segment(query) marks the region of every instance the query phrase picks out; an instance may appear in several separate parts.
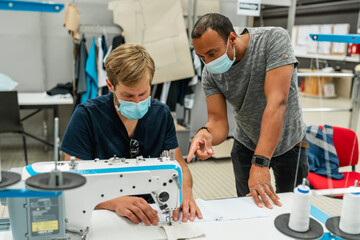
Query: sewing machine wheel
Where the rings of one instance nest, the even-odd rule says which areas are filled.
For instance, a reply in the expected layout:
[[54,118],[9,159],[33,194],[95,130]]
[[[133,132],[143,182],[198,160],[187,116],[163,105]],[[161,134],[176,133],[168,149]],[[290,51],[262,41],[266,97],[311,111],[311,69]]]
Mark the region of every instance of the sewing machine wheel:
[[20,181],[21,179],[21,175],[17,173],[5,171],[1,171],[1,174],[2,178],[0,184],[0,188],[3,188],[14,184]]
[[63,178],[63,184],[61,184],[57,186],[50,186],[49,182],[50,182],[51,173],[44,173],[35,175],[28,178],[25,182],[27,186],[39,189],[46,190],[65,190],[77,188],[85,184],[86,182],[86,178],[78,174],[67,172],[62,172]]

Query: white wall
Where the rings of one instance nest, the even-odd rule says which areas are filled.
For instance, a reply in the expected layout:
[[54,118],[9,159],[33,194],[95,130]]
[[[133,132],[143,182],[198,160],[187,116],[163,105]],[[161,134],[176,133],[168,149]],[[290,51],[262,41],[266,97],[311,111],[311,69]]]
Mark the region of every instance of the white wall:
[[[67,31],[63,26],[64,10],[58,13],[47,13],[16,11],[0,11],[0,72],[10,76],[14,80],[18,82],[18,91],[34,92],[48,90],[52,88],[58,83],[64,83],[73,81],[74,64],[73,55],[73,45],[72,40]],[[112,25],[112,12],[106,9],[109,1],[99,0],[78,0],[75,1],[81,12],[81,24],[93,24]],[[65,0],[59,0],[58,3],[65,3]],[[87,44],[91,44],[91,38],[88,39]]]
[[[74,71],[73,48],[72,40],[63,26],[64,9],[59,13],[47,13],[16,11],[0,11],[0,72],[10,76],[11,78],[19,83],[17,89],[20,91],[32,92],[48,90],[52,88],[58,83],[64,83],[73,81]],[[76,0],[75,3],[80,8],[81,24],[89,24],[112,25],[112,11],[107,10],[107,4],[112,0]],[[220,11],[231,19],[234,25],[239,26],[245,26],[246,21],[246,17],[236,15],[236,0],[220,0]],[[90,46],[91,42],[91,36],[87,36],[87,45]],[[58,0],[57,3],[65,3],[65,0]]]

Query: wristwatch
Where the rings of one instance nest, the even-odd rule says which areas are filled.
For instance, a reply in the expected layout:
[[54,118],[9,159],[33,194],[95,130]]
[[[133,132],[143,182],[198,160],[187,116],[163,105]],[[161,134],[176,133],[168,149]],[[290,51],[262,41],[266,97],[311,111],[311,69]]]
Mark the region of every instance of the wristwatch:
[[253,155],[251,163],[253,163],[259,166],[265,167],[269,167],[270,165],[270,159],[264,156],[258,155]]

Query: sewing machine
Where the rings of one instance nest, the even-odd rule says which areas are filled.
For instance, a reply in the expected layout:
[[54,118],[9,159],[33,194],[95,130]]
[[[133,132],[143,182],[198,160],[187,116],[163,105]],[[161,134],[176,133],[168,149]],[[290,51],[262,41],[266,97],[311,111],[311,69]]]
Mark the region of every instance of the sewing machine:
[[[114,157],[107,160],[98,160],[76,161],[73,157],[71,161],[57,163],[57,169],[64,173],[68,172],[80,174],[86,178],[86,183],[82,186],[77,188],[55,193],[57,201],[52,203],[49,199],[35,198],[33,203],[29,202],[32,198],[8,198],[9,212],[12,230],[16,229],[17,233],[13,234],[14,240],[31,239],[68,239],[63,236],[65,232],[62,224],[64,223],[67,232],[80,234],[84,240],[89,229],[92,212],[96,205],[102,202],[126,195],[150,194],[161,210],[169,213],[168,222],[171,225],[172,217],[172,211],[177,209],[180,205],[182,201],[182,175],[180,166],[174,157],[174,153],[172,150],[169,158],[167,152],[158,158],[144,158],[140,156],[135,159],[129,159]],[[54,162],[39,162],[25,167],[22,172],[22,179],[25,180],[42,173],[48,173],[54,169]],[[41,218],[41,222],[33,222],[29,223],[29,215],[33,216],[37,209],[44,210],[39,207],[40,205],[48,210],[52,207],[52,211]],[[54,232],[54,236],[43,238],[40,233],[52,232]],[[59,220],[49,219],[45,219],[49,214],[53,217],[57,215]],[[24,203],[26,203],[28,209],[24,209]],[[54,223],[58,223],[57,227],[54,227]],[[28,221],[27,225],[23,221]]]

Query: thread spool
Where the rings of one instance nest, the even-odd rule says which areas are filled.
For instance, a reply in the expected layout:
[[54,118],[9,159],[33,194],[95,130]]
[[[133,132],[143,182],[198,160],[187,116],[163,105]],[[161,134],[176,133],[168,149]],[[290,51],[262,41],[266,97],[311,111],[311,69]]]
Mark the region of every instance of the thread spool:
[[305,185],[305,183],[303,180],[303,184],[295,188],[294,192],[293,203],[290,215],[289,223],[288,225],[291,230],[298,232],[305,232],[309,230],[310,220],[311,195],[310,188],[309,186]]
[[[360,193],[345,193],[343,199],[343,204],[342,209],[339,226],[340,230],[346,233],[351,234],[360,234]],[[351,187],[349,188],[353,188],[355,187]]]

